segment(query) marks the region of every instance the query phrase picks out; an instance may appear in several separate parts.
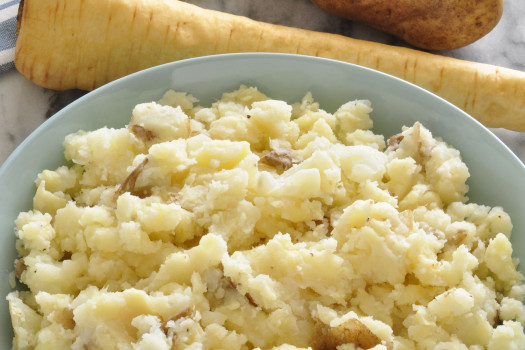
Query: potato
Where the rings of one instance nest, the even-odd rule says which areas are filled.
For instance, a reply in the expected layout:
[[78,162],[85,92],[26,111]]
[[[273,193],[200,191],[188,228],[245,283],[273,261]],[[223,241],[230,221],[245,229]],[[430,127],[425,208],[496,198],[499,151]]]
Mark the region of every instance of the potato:
[[448,50],[460,48],[470,44],[484,36],[492,30],[500,20],[503,10],[503,0],[479,0],[473,1],[441,0],[313,0],[311,1],[322,9],[333,14],[353,21],[360,22],[398,37],[419,48],[431,50]]

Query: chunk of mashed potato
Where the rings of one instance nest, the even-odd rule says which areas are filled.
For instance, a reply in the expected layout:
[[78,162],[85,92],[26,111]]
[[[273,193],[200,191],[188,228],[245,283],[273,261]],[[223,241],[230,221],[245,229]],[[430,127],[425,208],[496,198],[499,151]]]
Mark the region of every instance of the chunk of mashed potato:
[[16,349],[297,349],[523,349],[525,316],[523,276],[517,271],[509,239],[512,227],[510,217],[501,209],[466,202],[468,170],[456,150],[435,137],[419,122],[387,140],[371,132],[370,101],[349,101],[332,114],[322,110],[309,93],[295,105],[271,99],[253,87],[242,86],[208,107],[198,106],[195,97],[169,90],[160,101],[137,105],[126,128],[73,133],[64,139],[65,155],[73,166],[43,171],[38,177],[33,211],[21,213],[16,221],[17,244],[16,278],[29,289],[8,294]]

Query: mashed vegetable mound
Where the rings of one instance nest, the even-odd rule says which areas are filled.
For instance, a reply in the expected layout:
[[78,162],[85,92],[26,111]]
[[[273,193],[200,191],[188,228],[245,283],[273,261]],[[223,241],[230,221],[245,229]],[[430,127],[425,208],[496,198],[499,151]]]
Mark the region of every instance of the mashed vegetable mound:
[[517,271],[509,239],[512,228],[510,217],[500,208],[467,203],[467,179],[470,175],[457,150],[436,138],[419,122],[387,140],[371,132],[370,101],[349,101],[332,114],[322,110],[309,93],[295,105],[270,99],[254,87],[242,86],[205,109],[189,94],[168,91],[159,102],[137,104],[127,127],[74,133],[64,139],[65,155],[72,165],[44,171],[38,176],[33,210],[20,214],[16,222],[18,259],[15,263],[15,276],[29,291],[14,291],[8,296],[17,349],[297,349],[523,349],[525,316],[523,276]]

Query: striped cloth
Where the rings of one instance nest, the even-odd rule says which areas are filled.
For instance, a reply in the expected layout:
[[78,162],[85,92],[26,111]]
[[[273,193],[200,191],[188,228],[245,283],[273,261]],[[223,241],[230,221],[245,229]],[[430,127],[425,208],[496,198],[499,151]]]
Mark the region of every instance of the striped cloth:
[[16,38],[17,14],[20,0],[0,0],[0,73],[8,71],[14,68],[14,58]]

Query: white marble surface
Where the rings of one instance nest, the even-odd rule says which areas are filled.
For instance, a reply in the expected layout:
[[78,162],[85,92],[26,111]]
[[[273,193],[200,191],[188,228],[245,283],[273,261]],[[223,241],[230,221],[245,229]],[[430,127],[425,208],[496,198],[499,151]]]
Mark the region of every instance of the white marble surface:
[[[57,92],[41,88],[24,79],[17,71],[11,72],[0,75],[0,156],[1,165],[12,151],[38,126],[57,111],[84,93],[80,91]],[[272,23],[346,35],[351,37],[402,46],[406,44],[386,34],[359,24],[350,22],[325,13],[316,7],[308,0],[269,0],[265,1],[243,0],[193,0],[188,2],[204,7],[246,16],[258,20]],[[502,19],[493,31],[475,43],[461,49],[438,53],[468,60],[493,64],[525,71],[525,0],[506,0]],[[493,131],[525,164],[525,134],[498,129]]]

